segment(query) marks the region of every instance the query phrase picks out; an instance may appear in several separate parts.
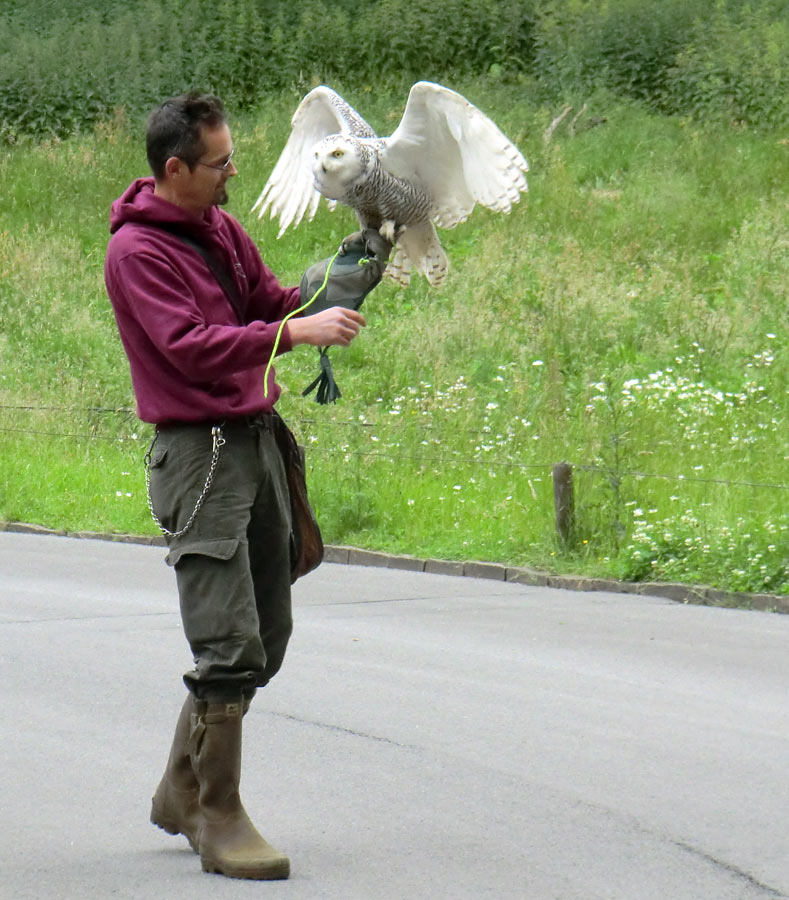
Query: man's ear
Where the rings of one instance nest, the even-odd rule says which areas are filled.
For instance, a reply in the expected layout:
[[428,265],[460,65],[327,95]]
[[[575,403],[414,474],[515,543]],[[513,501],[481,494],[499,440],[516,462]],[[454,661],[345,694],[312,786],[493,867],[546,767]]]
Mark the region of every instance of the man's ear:
[[167,159],[165,166],[165,173],[167,178],[176,178],[180,176],[187,167],[184,162],[179,158],[174,156]]

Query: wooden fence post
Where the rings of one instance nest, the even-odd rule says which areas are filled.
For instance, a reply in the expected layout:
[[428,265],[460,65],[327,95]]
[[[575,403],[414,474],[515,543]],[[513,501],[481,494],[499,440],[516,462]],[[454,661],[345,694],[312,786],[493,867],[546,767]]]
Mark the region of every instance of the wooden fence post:
[[574,540],[574,528],[575,520],[573,476],[572,467],[569,463],[561,462],[553,465],[552,469],[554,493],[556,528],[560,539],[565,547],[571,546]]

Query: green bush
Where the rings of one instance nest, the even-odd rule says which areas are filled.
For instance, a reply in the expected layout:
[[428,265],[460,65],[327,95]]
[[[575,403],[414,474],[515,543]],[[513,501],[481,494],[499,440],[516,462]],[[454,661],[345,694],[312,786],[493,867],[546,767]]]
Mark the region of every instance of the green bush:
[[747,6],[733,14],[723,3],[717,3],[712,15],[695,23],[684,48],[667,74],[660,101],[665,110],[705,118],[761,126],[784,126],[789,123],[789,20],[780,5],[766,4],[754,8]]
[[305,0],[297,5],[279,0],[88,0],[63,0],[55,14],[49,0],[7,0],[0,12],[0,138],[11,140],[21,134],[66,136],[112,117],[119,107],[136,117],[165,96],[191,88],[217,91],[236,110],[259,109],[265,95],[291,89],[300,94],[319,82],[344,83],[371,92],[406,85],[422,77],[451,83],[480,75],[519,82],[532,96],[555,103],[573,96],[585,99],[599,87],[623,98],[635,98],[663,111],[702,118],[716,117],[769,127],[787,122],[789,19],[784,0],[722,0],[711,7],[709,0],[546,0],[360,0]]
[[440,4],[402,0],[372,0],[353,4],[344,0],[305,0],[297,6],[277,0],[136,0],[127,4],[62,4],[57,18],[52,19],[49,5],[12,3],[0,11],[0,28],[7,38],[0,51],[0,135],[11,140],[20,134],[63,136],[89,128],[121,106],[134,116],[147,110],[163,97],[194,87],[219,92],[228,105],[239,110],[259,107],[265,94],[292,87],[301,92],[320,82],[353,76],[355,82],[377,87],[425,77],[438,78],[488,71],[520,71],[529,63],[531,29],[530,5],[512,0],[445,0]]
[[535,32],[535,70],[540,79],[565,93],[588,92],[597,87],[605,87],[631,98],[650,100],[661,92],[668,70],[682,47],[688,29],[709,4],[704,0],[666,0],[648,4],[640,0],[551,0],[539,7]]

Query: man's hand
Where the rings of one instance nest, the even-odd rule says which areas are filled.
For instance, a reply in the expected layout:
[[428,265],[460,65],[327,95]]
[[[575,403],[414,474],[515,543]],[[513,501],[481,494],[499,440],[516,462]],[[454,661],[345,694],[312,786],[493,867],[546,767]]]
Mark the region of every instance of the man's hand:
[[335,306],[324,310],[311,316],[290,318],[287,323],[292,345],[308,344],[320,347],[335,346],[348,346],[366,324],[366,320],[358,311]]

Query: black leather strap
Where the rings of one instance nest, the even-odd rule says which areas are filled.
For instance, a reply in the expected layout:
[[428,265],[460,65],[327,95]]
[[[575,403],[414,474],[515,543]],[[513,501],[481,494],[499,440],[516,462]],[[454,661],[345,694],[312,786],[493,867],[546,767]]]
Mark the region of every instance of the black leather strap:
[[240,324],[245,324],[244,311],[244,304],[233,279],[227,267],[213,254],[208,249],[193,238],[175,229],[161,227],[166,231],[194,250],[203,258],[233,307]]

